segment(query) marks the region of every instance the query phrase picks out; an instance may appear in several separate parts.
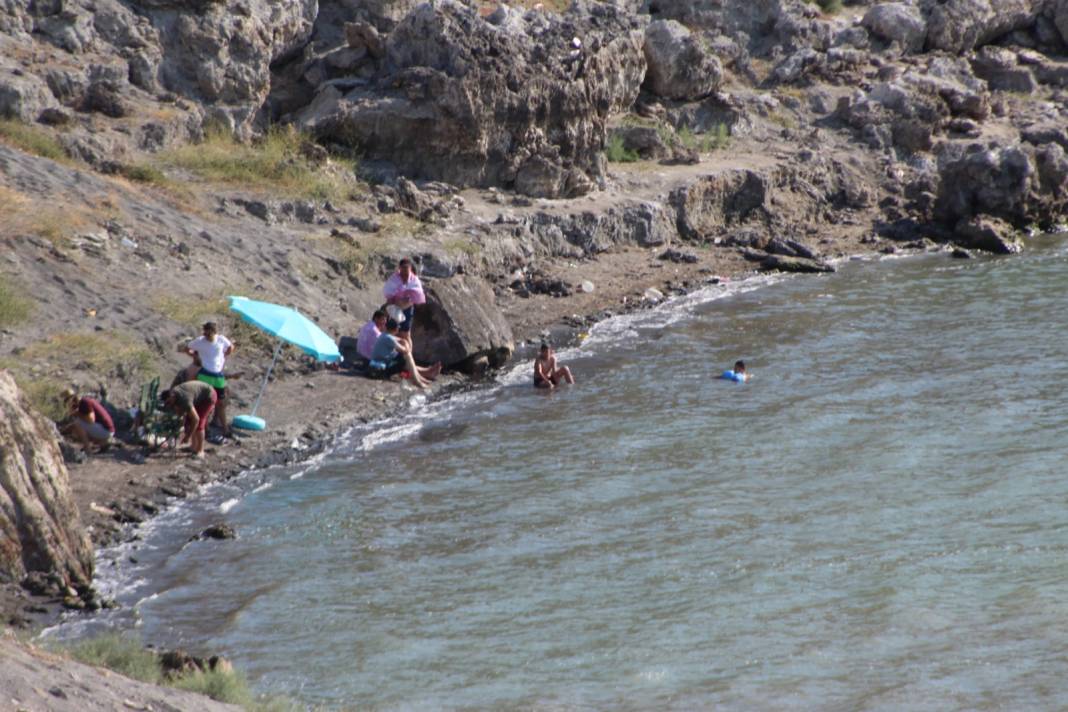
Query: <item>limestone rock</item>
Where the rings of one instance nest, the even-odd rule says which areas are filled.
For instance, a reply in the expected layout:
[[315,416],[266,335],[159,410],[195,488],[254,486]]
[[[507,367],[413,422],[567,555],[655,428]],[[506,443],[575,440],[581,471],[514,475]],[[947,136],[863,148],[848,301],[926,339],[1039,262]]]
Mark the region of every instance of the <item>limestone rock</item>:
[[665,98],[681,100],[695,100],[712,93],[718,89],[723,77],[723,70],[719,60],[706,49],[700,38],[679,22],[672,20],[659,20],[651,23],[646,30],[643,49],[648,68],[644,84],[652,93]]
[[982,250],[998,254],[1013,254],[1019,252],[1022,248],[1011,225],[994,218],[984,217],[982,218],[962,219],[955,227],[955,236],[958,243],[967,248]]
[[872,6],[863,17],[862,24],[873,35],[888,42],[897,42],[906,52],[915,53],[923,50],[927,29],[924,19],[918,8],[911,4],[903,2],[886,2]]
[[8,372],[0,369],[0,580],[20,581],[32,571],[58,575],[69,588],[87,589],[91,581],[93,569],[93,552],[70,493],[67,471],[58,445],[54,426],[41,416],[33,412]]
[[959,54],[980,47],[1016,30],[1031,26],[1048,0],[950,0],[943,3],[933,3],[930,7],[926,45],[928,50],[941,50]]
[[510,326],[497,306],[493,292],[485,282],[460,274],[447,279],[428,281],[425,285],[427,303],[417,308],[412,331],[415,359],[421,363],[443,362],[446,366],[466,370],[479,358],[487,358],[492,366],[499,367],[509,358],[514,349],[514,342]]
[[830,264],[808,258],[771,254],[760,261],[761,269],[807,273],[824,273],[835,272],[836,268]]
[[641,24],[614,5],[603,3],[582,4],[562,15],[534,12],[524,14],[518,27],[493,25],[468,6],[452,0],[440,0],[418,6],[388,35],[382,73],[374,86],[355,86],[346,93],[321,91],[318,100],[295,116],[297,125],[335,143],[356,144],[369,161],[386,161],[411,178],[441,180],[461,186],[506,186],[535,197],[561,197],[583,194],[601,176],[606,117],[632,105],[645,72]]

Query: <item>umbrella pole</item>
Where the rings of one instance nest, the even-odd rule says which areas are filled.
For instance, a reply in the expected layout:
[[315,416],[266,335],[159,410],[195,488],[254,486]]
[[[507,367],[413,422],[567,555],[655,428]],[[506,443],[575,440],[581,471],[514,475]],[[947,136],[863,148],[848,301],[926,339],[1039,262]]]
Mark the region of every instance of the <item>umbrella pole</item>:
[[274,353],[272,361],[265,376],[251,413],[252,416],[255,416],[270,376],[273,369],[277,361],[283,343],[280,339]]

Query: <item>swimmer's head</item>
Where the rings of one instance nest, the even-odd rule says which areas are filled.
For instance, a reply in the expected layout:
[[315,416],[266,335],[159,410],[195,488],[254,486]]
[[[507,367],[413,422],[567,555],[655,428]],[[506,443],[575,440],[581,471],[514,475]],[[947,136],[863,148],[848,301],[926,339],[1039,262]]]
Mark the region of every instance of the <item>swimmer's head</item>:
[[738,360],[734,365],[734,372],[739,373],[746,373],[746,367],[744,361]]

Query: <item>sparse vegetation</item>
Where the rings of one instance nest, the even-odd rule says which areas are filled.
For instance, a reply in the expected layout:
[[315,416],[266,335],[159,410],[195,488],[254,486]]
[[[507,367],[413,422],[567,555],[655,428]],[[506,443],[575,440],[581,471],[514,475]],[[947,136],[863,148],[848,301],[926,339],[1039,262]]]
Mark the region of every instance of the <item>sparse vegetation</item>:
[[768,116],[768,119],[772,122],[786,129],[793,130],[797,128],[798,124],[795,118],[790,114],[781,110],[771,112]]
[[154,308],[163,316],[182,325],[190,327],[198,327],[210,319],[228,313],[228,301],[223,293],[204,298],[200,298],[166,295],[159,296],[154,302]]
[[827,14],[835,14],[843,9],[843,4],[842,0],[809,0],[810,3],[818,5],[823,12]]
[[0,186],[0,203],[6,232],[16,235],[34,235],[46,239],[58,248],[66,247],[74,233],[96,223],[102,222],[108,217],[104,212],[73,204],[65,203],[61,200],[46,200],[30,196],[10,188]]
[[605,149],[606,158],[611,162],[621,162],[626,163],[639,161],[640,157],[638,153],[631,149],[627,149],[624,144],[623,138],[617,135],[610,138],[607,143]]
[[106,381],[112,378],[140,379],[157,371],[157,362],[154,353],[131,334],[112,332],[71,332],[58,334],[33,343],[10,356],[0,359],[0,367],[9,370],[36,410],[56,420],[63,416],[57,397],[68,384],[56,377],[56,373],[73,368],[91,373],[98,379]]
[[109,634],[79,642],[69,649],[69,653],[73,659],[86,664],[105,668],[139,681],[155,684],[162,682],[162,674],[156,655],[143,647],[140,643],[128,637],[115,634]]
[[142,164],[130,165],[123,166],[120,172],[122,176],[131,181],[141,183],[153,185],[157,187],[168,188],[172,186],[173,182],[159,169],[153,166]]
[[680,144],[686,148],[701,153],[707,153],[726,148],[729,144],[730,136],[728,127],[722,123],[717,123],[712,131],[699,134],[694,133],[690,128],[685,126],[677,132],[677,138]]
[[107,669],[133,679],[151,684],[163,685],[201,694],[220,702],[237,705],[250,712],[285,712],[296,708],[286,700],[276,699],[256,699],[243,675],[231,670],[214,670],[206,672],[197,672],[176,677],[165,675],[160,665],[159,657],[153,652],[144,648],[140,642],[128,636],[116,634],[107,634],[77,643],[64,650],[72,659],[90,665]]
[[159,159],[163,164],[187,170],[203,180],[313,199],[344,200],[358,191],[355,175],[356,165],[354,159],[333,157],[333,166],[317,166],[304,149],[310,143],[307,138],[292,129],[271,128],[260,140],[244,144],[224,129],[215,127],[208,130],[201,142],[161,153]]
[[0,327],[12,326],[24,322],[29,316],[32,310],[32,302],[20,294],[15,283],[5,277],[0,282]]
[[32,125],[23,123],[15,119],[0,119],[0,140],[22,151],[60,162],[68,163],[73,162],[60,143],[49,130]]

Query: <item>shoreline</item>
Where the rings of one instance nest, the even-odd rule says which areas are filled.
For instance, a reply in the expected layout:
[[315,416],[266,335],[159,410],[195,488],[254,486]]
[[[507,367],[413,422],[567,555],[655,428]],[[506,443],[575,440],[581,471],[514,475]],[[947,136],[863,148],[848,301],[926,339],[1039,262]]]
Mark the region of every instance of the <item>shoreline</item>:
[[[128,477],[139,465],[119,467],[126,479],[121,498],[105,507],[87,498],[76,477],[93,462],[71,467],[72,488],[85,524],[90,531],[96,556],[104,549],[139,541],[141,525],[199,493],[202,486],[228,482],[246,473],[280,466],[301,465],[330,449],[340,436],[360,425],[379,426],[412,410],[411,397],[420,392],[393,381],[373,381],[353,374],[319,369],[307,373],[291,375],[268,387],[276,392],[275,404],[283,399],[276,391],[290,391],[313,384],[316,391],[324,378],[351,378],[365,388],[373,388],[371,400],[361,393],[356,398],[372,410],[355,414],[330,406],[328,419],[306,429],[286,444],[292,429],[287,427],[267,438],[238,446],[244,458],[231,456],[223,467],[212,457],[223,450],[219,448],[201,463],[180,456],[174,464],[178,470],[146,481]],[[547,336],[558,348],[581,344],[581,333],[602,321],[660,307],[676,299],[719,284],[745,282],[767,272],[749,270],[712,274],[708,267],[696,264],[673,286],[663,288],[663,299],[593,300],[599,306],[590,313],[558,315],[542,328],[516,335],[516,353],[497,373],[533,356],[534,343]],[[458,393],[486,387],[495,378],[479,379],[452,374],[429,390],[425,404],[447,401]],[[58,600],[31,599],[36,615],[30,628],[37,634],[61,624],[73,613]],[[859,259],[886,258],[869,249],[837,255],[832,262],[843,263]],[[943,246],[932,246],[925,249],[898,250],[898,256],[913,256],[931,252],[948,252]],[[395,402],[380,396],[382,387],[404,396]],[[568,298],[553,300],[556,307],[566,307]],[[170,455],[157,454],[156,461],[168,462]],[[554,313],[570,311],[558,308]]]

